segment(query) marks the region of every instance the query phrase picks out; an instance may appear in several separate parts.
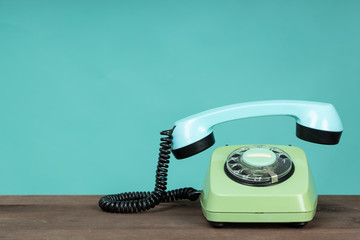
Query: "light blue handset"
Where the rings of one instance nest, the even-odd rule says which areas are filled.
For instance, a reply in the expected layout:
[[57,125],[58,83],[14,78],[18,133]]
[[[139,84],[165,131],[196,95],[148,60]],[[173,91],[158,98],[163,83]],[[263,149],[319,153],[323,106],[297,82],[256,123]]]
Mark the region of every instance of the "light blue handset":
[[340,118],[333,105],[328,103],[306,101],[284,100],[273,100],[271,101],[259,101],[235,104],[209,110],[185,118],[175,122],[175,127],[172,134],[173,138],[172,147],[172,151],[175,157],[179,159],[186,158],[196,154],[208,148],[214,144],[213,127],[218,124],[224,122],[244,118],[273,115],[281,115],[290,116],[296,119],[296,136],[306,141],[323,144],[338,144],[343,128]]

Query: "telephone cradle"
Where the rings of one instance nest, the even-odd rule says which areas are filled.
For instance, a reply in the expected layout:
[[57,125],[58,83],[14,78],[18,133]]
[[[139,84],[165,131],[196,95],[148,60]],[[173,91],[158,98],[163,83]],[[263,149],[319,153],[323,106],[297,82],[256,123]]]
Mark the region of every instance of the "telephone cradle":
[[229,121],[244,118],[272,115],[283,115],[293,117],[296,121],[296,137],[309,142],[328,145],[338,144],[343,130],[341,120],[332,104],[317,102],[289,100],[272,100],[234,104],[202,112],[177,121],[171,130],[161,131],[162,135],[156,173],[155,187],[153,191],[135,192],[128,192],[103,196],[99,201],[99,206],[103,211],[113,213],[133,213],[146,211],[161,203],[183,199],[195,200],[199,198],[204,216],[213,227],[221,227],[228,223],[290,223],[295,226],[301,227],[313,219],[316,212],[317,200],[317,195],[315,186],[304,151],[297,147],[289,146],[258,144],[225,146],[215,149],[212,154],[202,191],[189,187],[167,191],[167,176],[171,153],[178,159],[188,158],[210,148],[215,142],[213,127],[218,124]]

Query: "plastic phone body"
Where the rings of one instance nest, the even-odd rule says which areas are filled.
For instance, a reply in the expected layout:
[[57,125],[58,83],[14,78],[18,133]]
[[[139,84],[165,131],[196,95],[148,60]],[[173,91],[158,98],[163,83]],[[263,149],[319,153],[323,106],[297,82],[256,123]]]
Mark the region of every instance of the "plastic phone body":
[[225,160],[233,150],[247,145],[236,145],[217,148],[212,154],[208,171],[206,175],[200,200],[203,214],[209,222],[216,222],[220,223],[233,222],[277,222],[300,223],[306,223],[313,219],[316,211],[317,201],[317,195],[315,186],[304,151],[298,147],[290,146],[274,146],[288,152],[295,167],[295,171],[290,178],[281,183],[263,187],[250,186],[238,183],[231,179],[225,174],[224,169]]

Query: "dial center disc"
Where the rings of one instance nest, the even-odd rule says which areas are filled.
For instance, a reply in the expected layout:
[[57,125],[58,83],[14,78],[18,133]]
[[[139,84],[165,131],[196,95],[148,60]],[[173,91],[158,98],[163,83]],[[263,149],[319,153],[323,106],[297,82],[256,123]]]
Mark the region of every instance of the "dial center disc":
[[251,166],[258,167],[262,167],[272,165],[276,160],[276,156],[274,152],[268,149],[264,148],[252,148],[244,153],[243,156],[243,161],[247,164]]

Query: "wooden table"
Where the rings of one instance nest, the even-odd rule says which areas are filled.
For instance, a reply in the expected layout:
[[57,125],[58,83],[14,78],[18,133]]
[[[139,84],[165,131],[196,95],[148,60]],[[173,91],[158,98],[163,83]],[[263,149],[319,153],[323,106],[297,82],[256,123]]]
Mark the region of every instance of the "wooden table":
[[161,204],[151,211],[137,214],[113,214],[102,212],[96,204],[100,196],[60,196],[0,196],[0,239],[49,239],[53,240],[60,239],[177,239],[250,239],[254,240],[267,239],[284,239],[295,240],[324,239],[329,240],[333,239],[350,240],[360,239],[360,196],[319,196],[318,210],[314,220],[301,229],[290,228],[281,224],[232,224],[221,229],[211,228],[202,215],[199,202],[182,201],[174,203]]

